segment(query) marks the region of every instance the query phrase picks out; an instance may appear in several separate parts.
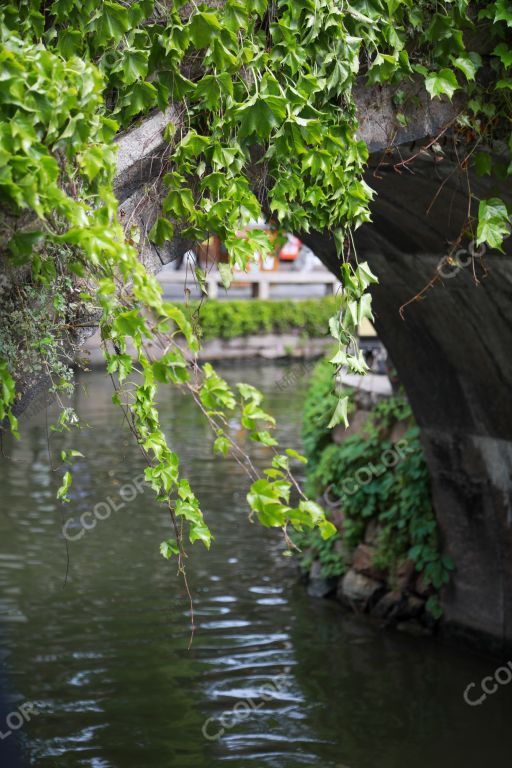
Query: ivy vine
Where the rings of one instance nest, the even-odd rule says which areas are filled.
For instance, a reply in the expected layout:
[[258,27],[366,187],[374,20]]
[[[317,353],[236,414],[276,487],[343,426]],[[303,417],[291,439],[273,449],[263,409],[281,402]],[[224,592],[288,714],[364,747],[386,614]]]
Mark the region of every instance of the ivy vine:
[[[263,410],[261,393],[241,383],[236,394],[211,367],[197,365],[198,338],[181,309],[163,300],[159,285],[138,258],[139,233],[119,222],[113,185],[116,167],[114,136],[152,110],[175,105],[180,118],[166,127],[165,200],[150,237],[157,245],[172,239],[176,231],[191,241],[202,241],[215,232],[226,245],[230,263],[223,268],[224,285],[230,285],[233,268],[245,269],[255,253],[271,249],[266,233],[253,228],[243,239],[238,232],[263,214],[275,216],[283,226],[294,231],[325,230],[332,233],[338,248],[343,289],[329,329],[339,345],[332,366],[363,374],[366,367],[357,346],[356,327],[363,318],[372,318],[368,287],[377,279],[354,253],[352,232],[368,219],[372,191],[362,178],[369,150],[357,137],[357,120],[353,92],[358,77],[362,83],[396,84],[419,75],[432,98],[464,91],[467,104],[457,123],[477,173],[510,174],[512,169],[485,148],[498,141],[512,149],[510,126],[512,50],[510,40],[512,9],[507,0],[494,2],[386,0],[228,0],[195,4],[184,0],[123,2],[87,0],[16,0],[0,3],[0,196],[3,206],[0,243],[7,270],[22,270],[29,287],[48,291],[52,326],[49,343],[64,344],[78,323],[61,304],[55,304],[51,286],[71,281],[66,290],[77,292],[83,313],[101,328],[107,368],[115,388],[113,401],[121,408],[147,462],[146,479],[171,513],[174,537],[161,545],[164,556],[176,555],[183,571],[183,537],[209,545],[211,537],[195,497],[160,427],[156,402],[159,386],[169,384],[186,388],[213,427],[215,451],[235,455],[251,476],[250,509],[265,526],[318,527],[326,538],[334,532],[320,507],[305,499],[292,503],[290,493],[296,487],[288,460],[300,458],[290,449],[281,453],[270,431],[274,420]],[[0,418],[17,435],[15,408],[19,375],[14,332],[0,350]],[[499,249],[510,230],[510,213],[504,200],[478,200],[476,241]],[[235,409],[250,438],[275,452],[271,464],[261,478],[230,435],[228,420]],[[60,355],[44,351],[45,369],[57,394],[70,386]],[[346,421],[348,401],[343,397],[335,405],[331,426]],[[58,428],[68,429],[77,417],[63,405]],[[67,501],[72,476],[66,470],[59,496]],[[397,109],[397,123],[407,122],[406,110]],[[177,342],[178,336],[186,339],[187,356]],[[13,325],[4,317],[8,337]],[[486,37],[483,45],[466,42]],[[160,348],[159,360],[149,351]]]

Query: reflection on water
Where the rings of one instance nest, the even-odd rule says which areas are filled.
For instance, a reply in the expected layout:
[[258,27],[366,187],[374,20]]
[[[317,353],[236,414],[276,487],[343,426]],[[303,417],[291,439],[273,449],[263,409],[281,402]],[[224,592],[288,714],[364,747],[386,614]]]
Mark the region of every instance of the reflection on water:
[[[190,549],[188,568],[194,596],[197,629],[191,652],[187,650],[190,629],[187,598],[173,568],[158,554],[158,544],[169,532],[167,515],[154,504],[148,491],[121,505],[121,488],[141,474],[141,459],[110,401],[109,384],[101,374],[89,374],[76,395],[76,408],[91,428],[79,434],[53,437],[54,452],[73,446],[85,455],[76,465],[72,503],[63,508],[53,501],[58,480],[48,461],[44,415],[32,421],[21,444],[5,445],[11,458],[0,462],[0,610],[3,634],[0,661],[9,675],[12,711],[24,701],[36,701],[40,714],[17,732],[29,765],[104,768],[218,768],[318,766],[322,768],[430,768],[510,765],[512,686],[502,687],[480,707],[468,707],[461,698],[464,687],[490,673],[498,663],[447,648],[429,640],[404,637],[343,614],[335,602],[310,600],[297,583],[293,564],[283,557],[280,535],[249,523],[245,506],[246,478],[237,463],[212,457],[210,432],[195,408],[184,397],[170,392],[162,405],[163,421],[173,444],[178,448],[216,540],[209,553],[198,545]],[[227,367],[226,378],[254,383],[268,393],[270,409],[279,419],[281,437],[289,444],[297,444],[305,379],[282,392],[275,386],[285,372],[281,366]],[[67,562],[62,524],[106,501],[115,510],[105,519],[87,518],[95,527],[69,544],[69,579],[64,587]],[[256,461],[265,461],[265,448],[256,448]],[[80,526],[72,523],[69,532],[80,533]]]

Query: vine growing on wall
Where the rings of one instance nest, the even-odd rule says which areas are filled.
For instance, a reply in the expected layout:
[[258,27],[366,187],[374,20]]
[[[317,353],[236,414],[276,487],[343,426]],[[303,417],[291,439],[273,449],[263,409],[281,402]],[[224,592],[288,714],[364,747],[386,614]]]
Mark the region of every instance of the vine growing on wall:
[[[313,563],[318,562],[323,578],[339,577],[348,570],[357,546],[364,543],[369,524],[373,525],[376,534],[373,541],[372,564],[382,572],[391,585],[399,568],[409,561],[422,578],[423,584],[429,593],[426,608],[436,620],[442,615],[439,597],[440,589],[448,583],[454,564],[450,556],[442,551],[439,531],[431,501],[429,474],[420,440],[420,431],[414,420],[410,406],[402,392],[374,404],[360,433],[346,437],[341,443],[334,442],[332,432],[328,429],[331,382],[331,371],[327,360],[321,360],[314,368],[304,408],[303,421],[303,442],[308,461],[306,490],[314,498],[323,498],[330,510],[330,516],[337,525],[337,535],[323,541],[314,529],[294,534],[294,541],[301,550],[299,562],[304,572],[309,572]],[[399,424],[402,431],[401,440],[392,442],[393,429]]]
[[[332,366],[363,374],[366,367],[357,346],[356,328],[363,318],[372,318],[369,287],[376,279],[366,263],[358,263],[351,233],[368,219],[372,191],[362,178],[369,151],[358,138],[353,89],[358,77],[368,84],[395,84],[416,75],[433,98],[464,90],[467,106],[457,121],[471,147],[468,153],[478,173],[512,173],[503,159],[512,148],[510,134],[512,48],[509,43],[512,11],[506,0],[469,5],[466,0],[414,3],[410,0],[219,0],[196,4],[184,0],[124,2],[85,0],[0,2],[0,196],[3,206],[0,241],[6,274],[21,274],[28,287],[23,303],[29,325],[30,290],[37,290],[47,329],[31,348],[57,396],[69,389],[70,375],[62,354],[81,324],[99,323],[107,366],[115,387],[114,397],[147,460],[146,480],[169,508],[176,536],[162,545],[163,555],[177,554],[182,564],[184,534],[209,546],[211,537],[195,497],[161,429],[156,404],[159,386],[170,384],[186,388],[213,427],[215,451],[236,453],[252,478],[248,504],[265,526],[318,527],[327,538],[333,531],[320,508],[304,499],[293,507],[289,494],[296,485],[288,465],[294,451],[279,452],[259,392],[240,383],[236,395],[211,367],[197,365],[198,338],[181,309],[164,301],[158,284],[139,260],[140,231],[120,224],[113,187],[116,165],[114,136],[154,109],[164,110],[172,103],[180,117],[166,127],[165,200],[150,237],[158,245],[179,235],[191,241],[202,241],[215,232],[226,245],[230,263],[221,270],[227,288],[235,267],[244,270],[255,255],[271,248],[265,233],[253,228],[242,238],[239,233],[251,222],[271,213],[285,227],[294,231],[325,230],[333,234],[341,260],[339,308],[328,325],[339,346]],[[0,352],[0,419],[17,435],[15,404],[25,374],[19,370],[20,346],[12,316],[3,313]],[[476,202],[477,242],[500,248],[511,222],[506,203],[495,197]],[[274,450],[272,464],[260,478],[230,438],[227,419],[236,409],[251,439]],[[343,397],[336,402],[330,426],[347,421],[348,401]],[[69,429],[76,421],[76,415],[63,404],[58,429]],[[72,477],[66,470],[59,494],[66,501]],[[494,141],[501,147],[496,166],[487,147]],[[397,111],[397,123],[408,121],[405,108]],[[177,343],[177,336],[186,340],[188,357]],[[152,358],[151,345],[160,347],[161,359]],[[486,44],[467,42],[485,37]]]

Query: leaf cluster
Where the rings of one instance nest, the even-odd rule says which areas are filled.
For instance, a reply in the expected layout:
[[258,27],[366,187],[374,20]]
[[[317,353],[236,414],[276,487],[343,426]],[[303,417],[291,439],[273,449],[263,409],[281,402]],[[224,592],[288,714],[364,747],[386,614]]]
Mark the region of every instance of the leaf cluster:
[[[454,565],[448,555],[442,553],[436,519],[431,505],[429,476],[420,441],[419,429],[415,424],[409,404],[402,393],[381,401],[374,407],[362,433],[348,437],[340,444],[333,443],[326,429],[327,412],[315,423],[315,404],[325,397],[328,382],[327,365],[324,360],[313,374],[304,412],[303,433],[308,466],[307,493],[314,498],[319,498],[328,490],[329,504],[339,506],[343,516],[343,524],[335,537],[324,543],[315,532],[297,537],[296,541],[305,554],[301,558],[302,566],[308,569],[315,558],[322,564],[324,576],[342,574],[346,567],[344,553],[349,553],[363,541],[368,522],[375,521],[379,531],[375,564],[392,575],[400,564],[410,558],[426,584],[431,586],[434,594],[447,582]],[[398,421],[408,426],[401,441],[407,448],[401,458],[390,467],[383,465],[383,454],[396,450],[390,439],[391,429]],[[369,467],[373,469],[369,482],[358,483],[353,480],[361,468],[367,472]],[[437,612],[437,604],[433,599],[428,607]]]

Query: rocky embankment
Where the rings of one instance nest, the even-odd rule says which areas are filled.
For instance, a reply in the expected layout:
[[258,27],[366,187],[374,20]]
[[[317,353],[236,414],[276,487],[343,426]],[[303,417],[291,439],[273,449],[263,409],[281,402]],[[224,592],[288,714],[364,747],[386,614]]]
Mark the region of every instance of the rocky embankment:
[[[336,576],[326,576],[322,564],[313,549],[311,555],[312,563],[302,575],[306,580],[309,596],[316,598],[334,598],[345,608],[355,613],[368,615],[388,626],[394,626],[403,631],[418,635],[431,634],[437,623],[426,602],[434,595],[434,588],[417,569],[416,565],[411,559],[401,558],[391,566],[382,566],[382,538],[385,533],[385,525],[374,517],[369,519],[364,527],[358,545],[352,548],[344,539],[345,517],[342,504],[328,487],[320,501],[329,512],[329,517],[336,526],[340,535],[334,546],[334,553],[339,557],[342,573]],[[348,491],[357,484],[369,483],[374,478],[391,471],[403,460],[410,448],[404,438],[410,425],[408,420],[394,422],[381,437],[386,447],[377,463],[369,464],[357,473],[342,481]],[[350,419],[351,424],[347,431],[340,426],[333,431],[332,439],[334,443],[341,443],[354,435],[364,436],[366,424],[376,403],[389,396],[381,391],[385,388],[380,387],[378,391],[369,392],[361,389],[355,392],[357,409]]]
[[407,561],[391,574],[384,571],[374,564],[374,559],[376,550],[375,541],[378,532],[375,525],[370,524],[365,534],[365,542],[361,544],[352,552],[347,551],[342,542],[338,542],[348,569],[342,577],[322,578],[320,562],[315,561],[306,577],[309,595],[316,598],[335,597],[343,607],[355,613],[369,614],[389,626],[395,626],[399,629],[414,634],[430,634],[437,622],[426,609],[426,603],[432,592],[432,588],[426,585],[422,576],[418,574],[412,561]]

